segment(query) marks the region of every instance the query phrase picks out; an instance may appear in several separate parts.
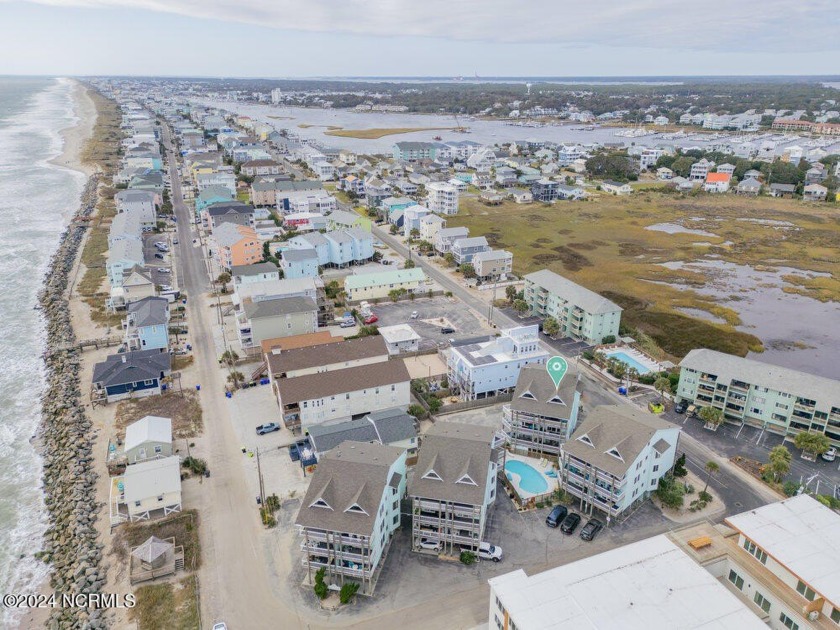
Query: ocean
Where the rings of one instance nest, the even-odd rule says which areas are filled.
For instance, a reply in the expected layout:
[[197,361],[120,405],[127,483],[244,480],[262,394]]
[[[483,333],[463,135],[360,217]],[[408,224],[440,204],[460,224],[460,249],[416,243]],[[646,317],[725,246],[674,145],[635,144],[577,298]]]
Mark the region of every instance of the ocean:
[[[40,397],[44,388],[44,373],[41,355],[44,350],[44,325],[38,310],[34,310],[41,280],[64,227],[77,208],[86,179],[84,174],[48,163],[62,151],[60,131],[73,126],[78,120],[74,112],[73,85],[70,80],[0,77],[0,254],[0,357],[4,367],[0,372],[0,589],[4,593],[35,593],[48,574],[48,567],[32,556],[42,548],[42,536],[48,524],[41,488],[42,464],[33,439],[40,420]],[[11,627],[17,618],[13,610],[4,610],[0,627]]]

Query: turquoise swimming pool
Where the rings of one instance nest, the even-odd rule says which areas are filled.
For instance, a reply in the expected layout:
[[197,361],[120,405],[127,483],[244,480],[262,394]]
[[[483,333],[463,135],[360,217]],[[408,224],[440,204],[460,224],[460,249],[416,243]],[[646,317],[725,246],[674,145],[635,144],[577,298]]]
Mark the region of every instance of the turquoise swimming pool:
[[606,353],[607,356],[612,357],[626,364],[630,368],[635,368],[639,374],[646,374],[652,371],[651,369],[625,353],[620,351],[612,351]]
[[517,486],[526,492],[535,495],[544,494],[548,489],[548,484],[543,475],[531,466],[523,462],[516,460],[508,460],[505,464],[505,469],[506,473],[512,473],[519,476],[519,480],[518,484],[509,474],[508,478]]

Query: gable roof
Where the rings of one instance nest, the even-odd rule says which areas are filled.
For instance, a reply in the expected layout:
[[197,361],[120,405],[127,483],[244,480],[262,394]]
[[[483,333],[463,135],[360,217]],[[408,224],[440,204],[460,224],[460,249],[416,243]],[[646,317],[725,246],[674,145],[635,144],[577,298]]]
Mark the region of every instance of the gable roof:
[[168,301],[164,298],[149,296],[151,297],[145,297],[129,304],[127,309],[129,314],[134,314],[134,327],[141,327],[167,324],[169,319],[168,314]]
[[254,319],[274,317],[298,313],[313,312],[317,312],[318,308],[315,300],[310,297],[302,296],[294,296],[292,297],[283,297],[258,301],[254,302],[251,298],[246,298],[242,303],[247,319]]
[[146,416],[126,427],[124,446],[124,450],[128,451],[146,442],[158,442],[172,444],[172,419],[158,416]]
[[109,387],[148,380],[159,379],[161,373],[168,374],[171,370],[171,355],[167,352],[162,352],[157,349],[151,349],[110,355],[102,362],[95,364],[92,379],[93,384],[100,384],[104,387]]
[[[526,365],[521,368],[514,393],[510,403],[511,409],[537,415],[541,417],[569,419],[572,411],[577,389],[578,377],[577,371],[570,365],[558,388],[556,388],[544,365]],[[558,396],[564,404],[549,401]],[[526,393],[534,397],[525,397]]]
[[[488,479],[489,464],[493,455],[492,443],[496,430],[491,427],[461,424],[452,422],[436,422],[424,436],[414,476],[409,487],[409,496],[462,503],[470,505],[483,505],[488,483],[495,483],[495,479]],[[466,475],[475,483],[458,483]]]
[[280,273],[277,267],[274,263],[268,262],[246,265],[234,265],[231,269],[231,274],[234,276],[248,277],[268,273]]
[[307,430],[313,446],[318,453],[325,453],[345,441],[350,440],[358,442],[374,442],[387,445],[406,440],[418,436],[414,417],[399,409],[389,409],[372,413],[362,418],[328,425],[314,425]]
[[[585,421],[562,447],[562,451],[619,478],[625,475],[628,469],[647,446],[658,430],[676,428],[671,424],[647,412],[621,405],[601,405],[591,410]],[[588,438],[588,443],[579,439],[584,436]]]
[[602,313],[622,311],[621,307],[604,297],[566,278],[546,269],[525,275],[525,280],[532,282],[551,293],[557,295],[591,313]]
[[363,360],[380,356],[387,359],[388,354],[384,338],[378,335],[373,335],[356,339],[347,340],[331,345],[328,352],[318,346],[305,347],[282,351],[276,354],[270,352],[267,356],[269,372],[273,374],[287,373],[291,371]]
[[127,504],[157,496],[181,491],[180,466],[180,458],[174,455],[169,457],[146,461],[128,466],[123,476],[125,500]]
[[284,405],[350,392],[400,383],[409,382],[410,377],[403,361],[385,361],[377,363],[290,378],[275,380],[278,395]]
[[[385,497],[385,489],[390,483],[389,470],[406,453],[403,449],[377,444],[345,441],[322,456],[313,475],[294,524],[300,527],[307,527],[371,537],[383,496],[390,501],[390,496]],[[318,507],[318,502],[329,507]],[[361,510],[349,510],[354,506]]]
[[707,174],[706,179],[706,183],[728,183],[731,179],[731,174],[727,173],[716,172],[712,172]]

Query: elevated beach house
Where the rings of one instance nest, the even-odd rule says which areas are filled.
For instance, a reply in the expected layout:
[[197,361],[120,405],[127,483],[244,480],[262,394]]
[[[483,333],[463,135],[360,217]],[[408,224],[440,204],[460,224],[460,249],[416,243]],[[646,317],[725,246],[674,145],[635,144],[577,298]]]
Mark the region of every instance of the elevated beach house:
[[91,402],[95,404],[116,402],[127,398],[160,395],[162,382],[171,372],[171,354],[154,349],[112,354],[102,362],[95,364],[92,381]]

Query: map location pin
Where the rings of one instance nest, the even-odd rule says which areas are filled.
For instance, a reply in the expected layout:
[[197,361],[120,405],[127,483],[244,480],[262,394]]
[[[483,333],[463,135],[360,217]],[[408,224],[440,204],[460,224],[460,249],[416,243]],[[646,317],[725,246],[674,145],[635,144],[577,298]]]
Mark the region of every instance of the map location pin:
[[546,362],[546,369],[555,385],[555,388],[558,388],[561,381],[568,369],[567,361],[563,357],[557,356],[553,356]]

